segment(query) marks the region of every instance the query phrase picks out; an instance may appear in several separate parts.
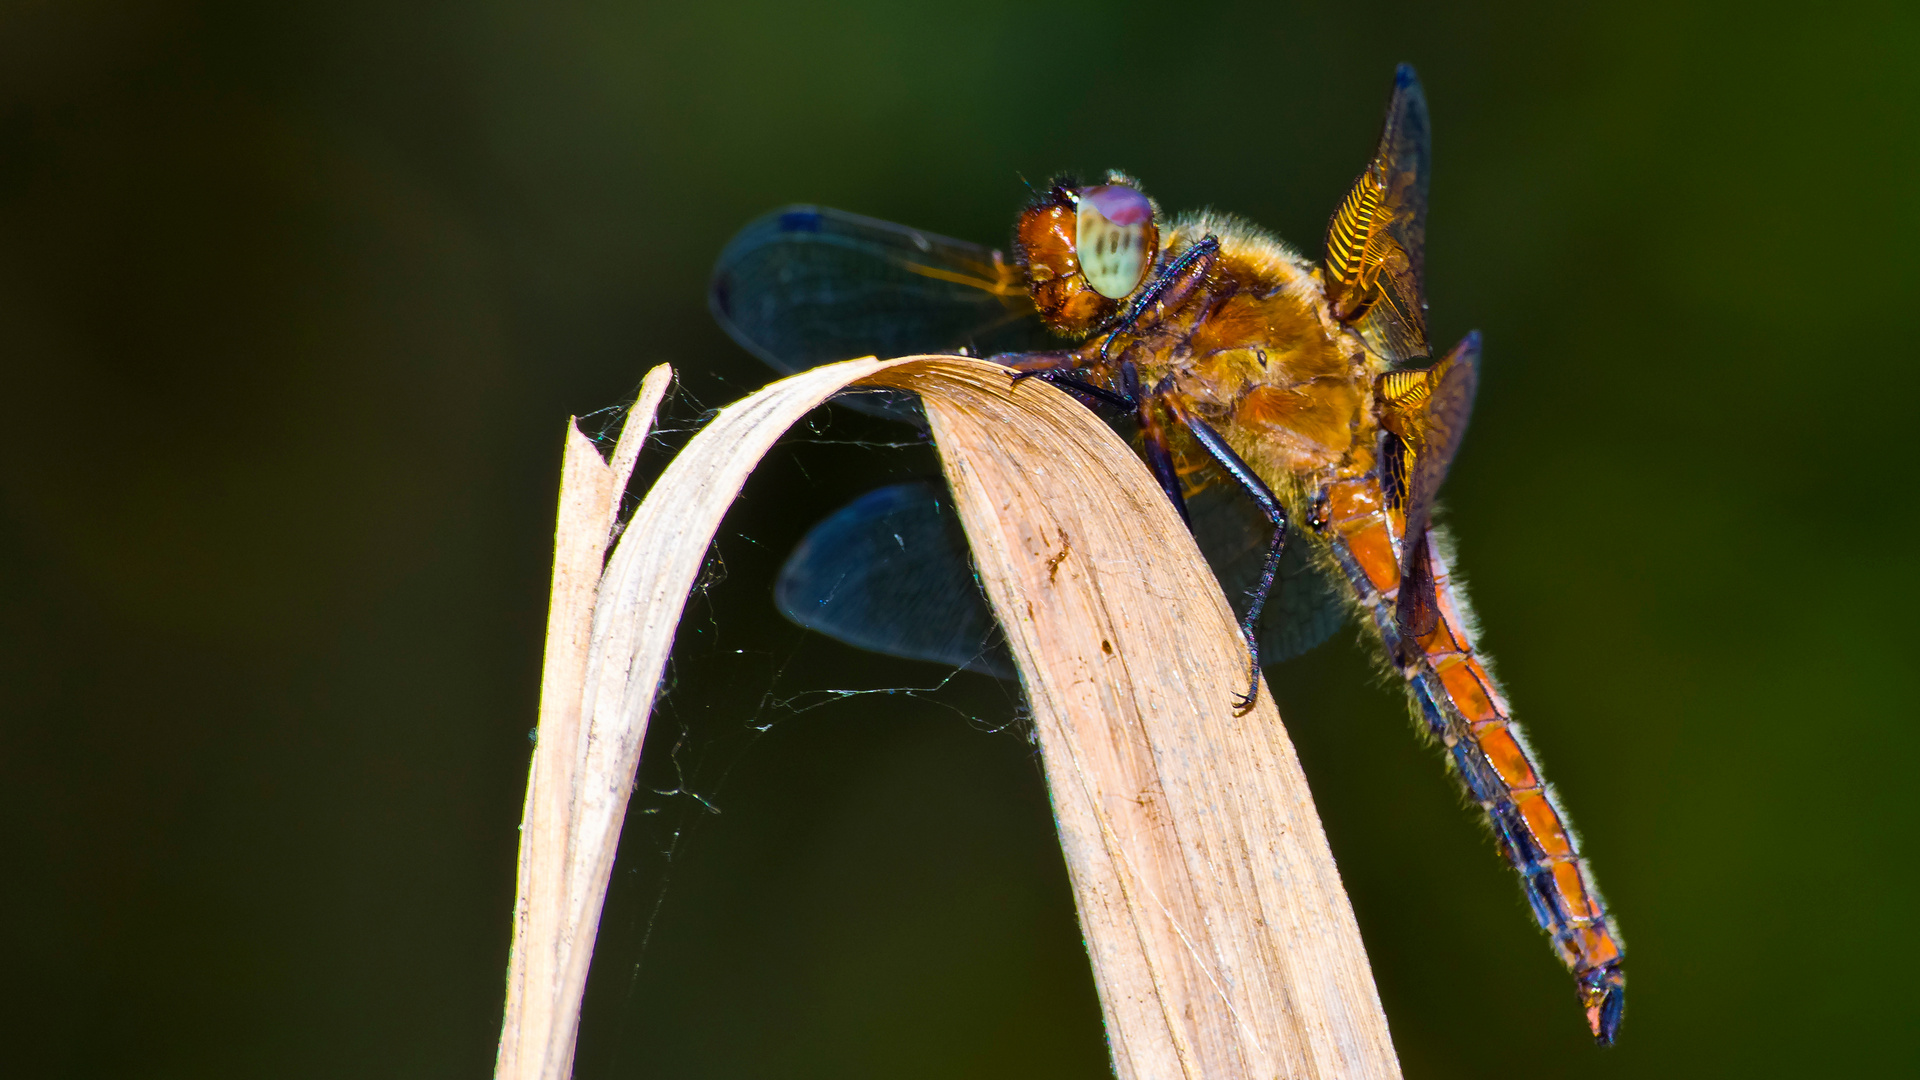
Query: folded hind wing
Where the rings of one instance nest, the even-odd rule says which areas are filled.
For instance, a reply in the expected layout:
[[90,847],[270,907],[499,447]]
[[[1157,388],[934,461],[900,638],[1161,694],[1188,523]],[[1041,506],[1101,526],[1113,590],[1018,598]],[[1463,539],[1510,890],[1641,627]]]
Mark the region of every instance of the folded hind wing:
[[[922,480],[889,485],[863,495],[816,525],[789,557],[774,588],[777,606],[791,621],[859,648],[1013,679],[1011,659],[974,572],[961,526],[940,481]],[[1331,635],[1347,618],[1346,604],[1312,562],[1305,543],[1289,544],[1261,638],[1262,658],[1273,663],[1303,653]],[[1239,616],[1245,612],[1250,588],[1259,575],[1271,528],[1237,489],[1215,484],[1193,497],[1195,535]]]
[[786,617],[804,627],[866,650],[1011,678],[1014,670],[985,596],[973,573],[964,535],[939,481],[913,481],[881,487],[855,500],[815,526],[787,560],[775,585],[775,602]]
[[1396,71],[1396,81],[1376,156],[1357,180],[1329,224],[1324,265],[1326,289],[1337,319],[1352,326],[1378,355],[1397,363],[1430,354],[1423,287],[1424,233],[1430,166],[1429,124],[1422,88],[1411,66],[1403,64]]
[[1439,491],[1468,424],[1476,391],[1480,338],[1472,332],[1440,361],[1427,369],[1394,371],[1382,376],[1375,387],[1382,424],[1389,433],[1385,459],[1391,482],[1387,486],[1391,502],[1404,515],[1402,581],[1396,610],[1405,641],[1431,633],[1437,621],[1434,580],[1425,538]]

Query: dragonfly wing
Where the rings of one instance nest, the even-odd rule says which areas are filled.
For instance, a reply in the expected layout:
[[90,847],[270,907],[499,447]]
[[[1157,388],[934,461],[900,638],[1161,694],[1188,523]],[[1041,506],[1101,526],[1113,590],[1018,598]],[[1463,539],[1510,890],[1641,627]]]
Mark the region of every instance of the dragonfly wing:
[[[734,340],[779,371],[790,373],[823,363],[871,355],[882,357],[963,351],[981,356],[1056,346],[1033,306],[1018,268],[994,249],[828,208],[798,205],[772,212],[746,225],[727,245],[716,264],[710,287],[710,308]],[[884,410],[899,416],[903,410],[894,405]]]
[[1334,589],[1329,578],[1315,565],[1306,543],[1295,543],[1282,555],[1278,589],[1263,613],[1260,640],[1262,661],[1272,663],[1287,660],[1305,653],[1324,642],[1346,623],[1349,613],[1345,596]]
[[1429,118],[1421,86],[1411,66],[1402,63],[1396,72],[1396,81],[1377,152],[1329,223],[1324,264],[1327,291],[1337,318],[1353,326],[1376,353],[1395,363],[1429,355],[1423,282],[1424,232],[1430,170]]
[[853,646],[888,655],[917,659],[1013,679],[1011,659],[971,565],[964,535],[941,482],[924,480],[890,485],[865,494],[816,525],[788,558],[775,585],[776,604],[790,620]]
[[[928,480],[890,485],[865,494],[816,525],[789,557],[776,583],[776,603],[789,620],[848,644],[879,653],[927,661],[1011,679],[1015,677],[1011,659],[972,568],[961,526],[941,482]],[[1307,652],[1343,625],[1348,615],[1343,599],[1314,564],[1306,543],[1291,543],[1282,559],[1280,579],[1263,619],[1262,659],[1273,663]],[[1197,538],[1239,615],[1244,614],[1263,564],[1268,537],[1266,522],[1249,500],[1225,485],[1212,485],[1189,499]]]
[[1427,369],[1390,372],[1380,378],[1377,389],[1383,426],[1389,431],[1386,459],[1389,498],[1404,513],[1406,542],[1398,617],[1405,638],[1419,637],[1431,632],[1438,620],[1429,551],[1423,539],[1430,525],[1434,504],[1469,422],[1477,386],[1480,337],[1472,332],[1440,361]]

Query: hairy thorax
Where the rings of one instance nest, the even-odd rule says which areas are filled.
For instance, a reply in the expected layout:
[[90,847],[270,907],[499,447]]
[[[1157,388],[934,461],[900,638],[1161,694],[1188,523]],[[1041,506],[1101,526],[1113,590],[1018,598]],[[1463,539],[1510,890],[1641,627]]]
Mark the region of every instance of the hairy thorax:
[[1332,320],[1318,274],[1307,262],[1264,233],[1235,220],[1212,214],[1177,220],[1168,232],[1168,251],[1176,253],[1209,232],[1220,238],[1221,251],[1206,279],[1154,325],[1126,345],[1124,356],[1138,365],[1144,386],[1167,386],[1184,407],[1222,432],[1237,451],[1275,488],[1298,492],[1318,479],[1358,474],[1372,467],[1376,421],[1372,415],[1370,386],[1384,366],[1364,349],[1358,337]]

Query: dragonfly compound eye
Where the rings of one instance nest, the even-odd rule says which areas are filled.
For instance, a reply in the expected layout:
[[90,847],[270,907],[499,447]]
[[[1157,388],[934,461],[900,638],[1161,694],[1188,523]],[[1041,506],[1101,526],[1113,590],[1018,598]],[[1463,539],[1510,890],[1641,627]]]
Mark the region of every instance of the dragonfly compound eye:
[[1143,193],[1126,185],[1111,184],[1083,188],[1078,194],[1075,248],[1085,280],[1101,295],[1115,300],[1128,296],[1140,283],[1148,266],[1148,233],[1152,220],[1152,205]]

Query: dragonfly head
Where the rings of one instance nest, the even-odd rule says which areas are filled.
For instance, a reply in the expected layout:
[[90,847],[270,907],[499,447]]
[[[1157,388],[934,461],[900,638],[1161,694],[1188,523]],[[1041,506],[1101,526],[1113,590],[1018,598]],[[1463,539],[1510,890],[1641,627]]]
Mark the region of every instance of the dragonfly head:
[[1071,178],[1058,178],[1025,209],[1016,228],[1016,247],[1032,298],[1046,322],[1055,330],[1068,335],[1085,334],[1112,317],[1146,279],[1159,253],[1158,209],[1129,177],[1113,172],[1103,185],[1083,186]]

